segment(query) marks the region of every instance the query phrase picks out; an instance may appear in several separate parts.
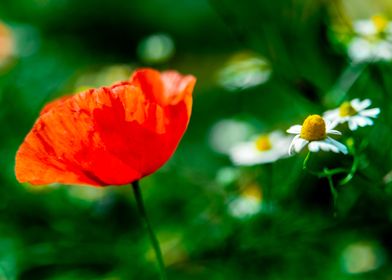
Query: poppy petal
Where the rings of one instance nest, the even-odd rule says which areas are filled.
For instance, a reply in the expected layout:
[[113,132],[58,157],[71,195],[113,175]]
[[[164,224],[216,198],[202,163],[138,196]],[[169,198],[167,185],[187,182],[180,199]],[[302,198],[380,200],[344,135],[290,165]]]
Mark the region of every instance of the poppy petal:
[[51,110],[53,108],[63,103],[72,96],[66,95],[46,104],[43,108],[40,113],[40,115],[44,114]]
[[109,87],[89,90],[57,102],[51,104],[39,118],[21,146],[16,157],[16,177],[21,182],[29,182],[33,184],[47,184],[57,182],[61,183],[94,185],[98,186],[127,184],[153,173],[167,161],[173,153],[187,127],[190,118],[191,96],[195,80],[191,75],[183,78],[178,73],[173,81],[178,85],[166,84],[166,73],[161,74],[153,70],[147,70],[148,77],[147,82],[153,84],[150,89],[146,88],[146,82],[125,82]]
[[164,105],[175,105],[188,97],[188,99],[191,95],[196,81],[194,77],[190,75],[184,76],[175,71],[166,71],[162,73],[151,69],[140,69],[133,74],[131,78],[131,83],[139,85],[146,94],[151,97],[155,99],[159,104]]

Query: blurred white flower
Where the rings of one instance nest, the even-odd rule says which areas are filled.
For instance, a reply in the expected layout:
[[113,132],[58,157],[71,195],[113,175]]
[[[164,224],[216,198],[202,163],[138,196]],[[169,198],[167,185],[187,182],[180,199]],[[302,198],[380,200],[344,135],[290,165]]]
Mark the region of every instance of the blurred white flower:
[[145,38],[139,43],[138,48],[138,54],[142,61],[148,63],[154,64],[167,62],[171,58],[173,57],[175,50],[175,46],[172,38],[168,34],[156,33],[158,34],[153,34]]
[[98,69],[92,69],[80,74],[77,78],[75,82],[74,89],[75,92],[79,92],[83,91],[92,87],[98,87],[109,84],[113,84],[121,81],[128,80],[132,73],[134,69],[128,65],[116,64],[109,65]]
[[392,60],[392,23],[382,16],[378,15],[368,20],[359,20],[354,23],[354,31],[356,35],[349,44],[348,49],[348,56],[355,62],[368,62],[381,60],[386,61]]
[[279,131],[275,131],[269,134],[260,135],[251,141],[241,142],[235,145],[230,151],[230,157],[232,161],[235,165],[253,165],[266,163],[273,162],[279,159],[287,156],[287,150],[290,144],[291,138],[285,135]]
[[239,196],[230,202],[228,206],[229,213],[234,217],[244,219],[256,214],[262,209],[262,194],[258,185],[253,184],[246,187]]
[[347,101],[343,103],[340,107],[332,110],[326,111],[324,114],[324,118],[330,121],[335,125],[347,122],[350,130],[355,130],[359,127],[365,127],[363,126],[373,125],[373,121],[372,118],[376,118],[380,112],[380,108],[376,108],[366,109],[371,105],[371,101],[368,99],[361,101],[358,99],[354,99],[351,101]]
[[225,154],[228,154],[233,146],[240,142],[243,142],[256,132],[254,127],[247,122],[238,120],[230,119],[223,119],[214,124],[210,131],[209,140],[211,147],[217,152]]
[[69,196],[76,200],[86,203],[94,202],[102,200],[105,196],[107,196],[110,191],[110,189],[103,189],[92,187],[87,187],[89,186],[85,187],[67,187],[67,191]]
[[240,172],[237,168],[230,166],[228,167],[223,167],[218,170],[215,180],[220,184],[226,186],[231,184],[235,182],[240,176]]
[[242,52],[233,56],[220,71],[218,74],[218,82],[220,85],[228,90],[234,91],[248,88],[253,87],[266,82],[269,78],[271,74],[271,69],[269,64],[263,57],[250,53],[246,52]]
[[350,274],[355,274],[368,272],[376,269],[380,267],[384,262],[385,257],[382,249],[376,244],[372,244],[369,242],[357,242],[349,245],[343,250],[342,257],[342,264],[344,271]]
[[331,151],[337,153],[342,152],[340,153],[347,154],[348,152],[347,147],[341,143],[328,136],[329,134],[338,135],[342,134],[338,131],[333,129],[334,127],[332,123],[323,119],[320,115],[309,115],[305,120],[302,125],[295,125],[290,127],[287,132],[291,134],[296,134],[290,145],[289,150],[289,154],[298,153],[307,145],[310,152],[327,151]]
[[0,21],[0,66],[2,66],[8,63],[9,59],[14,55],[15,49],[15,44],[13,35],[11,29]]

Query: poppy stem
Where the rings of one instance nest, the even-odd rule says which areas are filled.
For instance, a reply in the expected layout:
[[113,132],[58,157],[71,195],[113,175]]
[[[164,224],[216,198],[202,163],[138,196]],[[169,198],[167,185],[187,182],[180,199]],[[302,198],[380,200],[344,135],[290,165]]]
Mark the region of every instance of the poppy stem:
[[164,261],[158,240],[155,234],[147,215],[144,205],[142,194],[140,190],[140,188],[139,181],[132,182],[132,186],[134,193],[139,213],[143,221],[144,225],[148,232],[149,238],[154,250],[158,264],[158,266],[160,274],[160,279],[163,280],[167,280]]

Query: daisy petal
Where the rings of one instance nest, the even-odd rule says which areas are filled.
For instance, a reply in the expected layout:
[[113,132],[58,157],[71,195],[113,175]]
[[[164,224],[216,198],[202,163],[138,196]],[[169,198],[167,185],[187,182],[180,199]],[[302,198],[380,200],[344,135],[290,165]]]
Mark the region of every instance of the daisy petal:
[[348,123],[349,129],[353,131],[357,129],[358,125],[357,124],[353,119],[349,119]]
[[339,135],[343,135],[342,134],[340,131],[331,129],[332,130],[327,130],[327,134]]
[[370,99],[366,99],[362,101],[361,104],[361,108],[362,106],[361,110],[362,110],[370,106],[371,105],[371,101]]
[[329,151],[330,149],[329,145],[323,141],[318,141],[318,143],[320,147],[321,150],[324,151]]
[[361,101],[360,100],[359,98],[354,98],[356,99],[351,100],[350,104],[352,105],[350,106],[356,107],[360,106]]
[[378,108],[371,108],[373,109],[364,110],[360,112],[359,111],[359,115],[363,116],[376,118],[380,112],[380,109]]
[[295,145],[294,143],[294,148],[297,153],[299,153],[306,145],[307,143],[308,145],[308,141],[301,138],[298,138],[296,141]]
[[376,44],[374,49],[375,55],[376,56],[381,60],[390,60],[392,57],[392,50],[391,43],[388,41],[382,40],[377,45]]
[[334,109],[332,110],[326,111],[323,115],[324,118],[329,119],[329,120],[334,119],[339,116],[339,109]]
[[363,36],[372,36],[376,34],[377,34],[377,29],[373,22],[370,20],[359,20],[355,22],[354,22],[353,26],[356,33]]
[[333,124],[334,125],[336,126],[335,123],[337,122],[326,119],[324,119],[325,124],[326,128],[327,131],[334,128]]
[[[359,99],[354,99],[351,103],[352,106],[357,112],[361,111],[365,109],[371,105],[371,103],[370,99],[366,99],[361,102],[360,103]],[[359,101],[356,101],[357,100]],[[354,102],[355,101],[357,102]]]
[[295,126],[291,126],[287,131],[287,133],[294,134],[299,134],[301,132],[302,126],[300,125],[293,125]]
[[245,143],[240,143],[234,146],[230,151],[230,157],[232,161],[235,165],[252,165],[257,163],[257,159],[259,152],[255,146],[253,142],[243,142]]
[[320,148],[324,151],[331,151],[337,153],[339,152],[339,149],[335,146],[325,141],[320,141],[319,146],[320,144]]
[[296,135],[293,139],[289,147],[288,153],[290,154],[288,155],[293,155],[293,152],[294,146],[296,142],[296,141],[299,137],[299,135]]
[[340,152],[344,153],[342,154],[347,154],[348,152],[348,151],[347,147],[343,144],[330,137],[327,137],[324,141],[327,143],[329,143],[338,148]]
[[282,131],[279,130],[275,130],[277,131],[274,131],[270,133],[269,134],[269,139],[272,141],[270,142],[275,142],[279,141],[288,137],[289,136],[285,135]]
[[[279,140],[277,140],[275,146],[274,144],[274,149],[276,149],[282,151],[287,151],[287,150],[290,145],[291,141],[291,137],[287,137],[287,136]],[[281,153],[285,155],[288,153],[284,152],[286,153]]]
[[309,143],[308,147],[311,152],[318,152],[320,150],[320,146],[319,141],[313,141]]
[[348,50],[348,54],[352,61],[355,62],[361,62],[370,60],[373,56],[372,51],[373,47],[371,43],[368,41],[364,39],[360,38],[355,38],[349,43]]
[[370,118],[366,117],[359,116],[355,116],[353,119],[353,121],[355,121],[358,126],[363,127],[369,125],[373,125],[373,121]]

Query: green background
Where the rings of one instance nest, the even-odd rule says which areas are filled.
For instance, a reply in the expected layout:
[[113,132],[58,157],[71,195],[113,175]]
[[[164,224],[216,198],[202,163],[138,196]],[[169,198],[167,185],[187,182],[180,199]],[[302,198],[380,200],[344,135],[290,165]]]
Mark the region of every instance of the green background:
[[[131,188],[127,186],[98,189],[86,187],[57,185],[34,187],[17,183],[14,173],[14,157],[17,149],[30,129],[44,104],[54,98],[74,91],[83,75],[97,76],[82,86],[96,86],[104,84],[97,73],[113,65],[126,65],[132,69],[143,66],[151,66],[158,69],[173,69],[195,75],[198,80],[194,93],[194,106],[190,126],[173,158],[159,171],[141,181],[146,207],[163,249],[169,279],[392,279],[391,259],[392,245],[392,186],[387,175],[391,170],[392,150],[392,64],[380,63],[364,66],[359,77],[347,93],[346,98],[371,98],[374,105],[381,108],[381,113],[374,126],[364,128],[350,134],[356,145],[367,143],[360,156],[359,170],[350,184],[337,187],[339,194],[335,210],[326,178],[314,177],[301,169],[305,153],[267,165],[233,169],[228,157],[213,150],[210,144],[211,127],[223,118],[253,122],[260,133],[302,123],[307,114],[320,113],[336,106],[330,92],[338,92],[342,85],[337,82],[346,68],[349,77],[358,70],[350,68],[343,45],[337,42],[333,27],[340,21],[336,14],[343,14],[349,18],[363,17],[382,12],[388,14],[387,1],[353,1],[277,0],[273,1],[195,0],[178,1],[162,0],[129,1],[25,0],[0,0],[0,19],[7,24],[15,36],[16,50],[12,60],[0,72],[0,263],[0,279],[106,279],[159,279],[149,240],[139,218]],[[267,83],[248,89],[229,91],[218,85],[216,76],[233,54],[244,51],[264,56],[270,63],[273,74]],[[240,194],[241,188],[248,184],[256,184],[264,193],[268,189],[274,208],[243,219],[234,218],[228,211],[229,201]],[[153,65],[137,54],[141,40],[154,33],[167,33],[175,43],[175,55],[167,60]],[[321,153],[311,158],[310,165],[315,169],[330,166],[350,167],[353,157]],[[353,244],[367,248],[371,253],[355,253],[352,261],[360,266],[361,261],[374,263],[373,268],[350,274],[344,253]],[[230,180],[218,180],[223,167],[235,173]],[[334,176],[336,183],[342,178]]]

